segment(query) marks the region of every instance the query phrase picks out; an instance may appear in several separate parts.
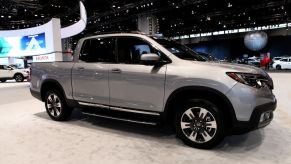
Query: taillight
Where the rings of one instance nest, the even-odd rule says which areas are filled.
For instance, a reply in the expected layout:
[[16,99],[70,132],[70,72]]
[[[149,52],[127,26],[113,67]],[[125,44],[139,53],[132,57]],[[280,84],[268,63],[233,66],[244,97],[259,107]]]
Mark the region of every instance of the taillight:
[[29,75],[27,76],[29,76],[27,80],[30,82],[32,77],[32,70],[33,69],[29,68]]

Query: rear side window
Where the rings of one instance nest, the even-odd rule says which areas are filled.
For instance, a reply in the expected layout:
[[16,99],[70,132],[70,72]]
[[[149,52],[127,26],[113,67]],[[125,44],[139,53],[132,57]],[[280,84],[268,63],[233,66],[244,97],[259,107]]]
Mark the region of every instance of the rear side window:
[[281,59],[282,62],[288,62],[288,59]]
[[115,39],[113,38],[96,38],[92,39],[89,39],[84,41],[79,57],[79,60],[90,63],[95,62],[106,62],[111,63],[115,62]]

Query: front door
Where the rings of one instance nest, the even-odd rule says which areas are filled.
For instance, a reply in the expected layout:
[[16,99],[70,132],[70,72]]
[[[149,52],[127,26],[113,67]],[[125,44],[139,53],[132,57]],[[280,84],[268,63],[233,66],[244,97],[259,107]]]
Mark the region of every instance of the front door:
[[14,76],[10,74],[13,74],[11,73],[12,71],[13,70],[8,70],[8,67],[4,65],[0,65],[0,78],[10,78]]
[[136,109],[154,111],[162,111],[163,107],[164,89],[165,81],[166,65],[160,66],[149,65],[145,65],[141,63],[140,58],[141,54],[148,53],[156,53],[161,55],[162,54],[155,49],[149,44],[145,41],[138,38],[130,37],[122,37],[117,39],[118,51],[118,64],[111,64],[109,70],[110,103],[111,106],[127,108],[132,109]]
[[74,65],[72,72],[72,79],[73,95],[75,100],[85,102],[109,105],[109,97],[108,74],[109,64],[115,61],[115,39],[109,38],[95,38],[93,39],[89,39],[84,41],[82,48],[80,52],[79,59]]

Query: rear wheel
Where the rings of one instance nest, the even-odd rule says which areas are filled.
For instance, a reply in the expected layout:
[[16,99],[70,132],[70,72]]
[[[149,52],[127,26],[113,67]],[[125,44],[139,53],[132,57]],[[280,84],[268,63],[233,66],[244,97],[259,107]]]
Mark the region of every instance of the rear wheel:
[[217,145],[223,140],[224,136],[224,126],[222,116],[216,105],[206,100],[196,99],[192,99],[194,100],[189,100],[180,105],[180,109],[176,109],[178,110],[175,116],[175,129],[179,138],[186,144],[192,147],[203,149],[208,149],[212,148]]
[[15,81],[18,82],[23,82],[24,80],[24,76],[21,74],[16,74],[14,77]]
[[281,70],[281,68],[282,70],[281,65],[277,65],[276,68],[277,70]]
[[51,90],[46,92],[45,100],[45,104],[46,110],[51,119],[55,120],[56,121],[63,121],[67,120],[70,116],[72,112],[72,108],[68,107],[66,103],[65,99],[62,94],[58,91],[54,90]]
[[6,80],[0,80],[2,82],[6,82]]

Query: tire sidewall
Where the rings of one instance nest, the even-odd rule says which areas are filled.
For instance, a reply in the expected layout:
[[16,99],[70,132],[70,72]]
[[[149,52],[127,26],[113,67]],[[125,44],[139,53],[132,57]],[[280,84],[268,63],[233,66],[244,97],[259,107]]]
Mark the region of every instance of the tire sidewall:
[[[223,139],[225,134],[224,135],[225,128],[223,120],[223,117],[221,113],[215,105],[209,101],[201,99],[191,99],[193,100],[189,100],[182,102],[184,103],[180,103],[180,108],[176,109],[177,111],[174,118],[175,129],[178,137],[187,145],[195,148],[204,149],[210,149],[219,144]],[[196,143],[192,141],[186,136],[185,135],[181,128],[181,123],[180,125],[181,118],[184,112],[190,108],[194,108],[192,107],[201,107],[207,110],[212,114],[216,121],[217,125],[217,130],[214,136],[210,141],[203,143]]]

